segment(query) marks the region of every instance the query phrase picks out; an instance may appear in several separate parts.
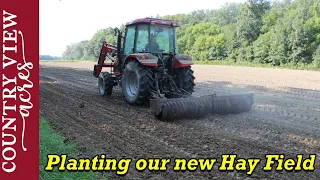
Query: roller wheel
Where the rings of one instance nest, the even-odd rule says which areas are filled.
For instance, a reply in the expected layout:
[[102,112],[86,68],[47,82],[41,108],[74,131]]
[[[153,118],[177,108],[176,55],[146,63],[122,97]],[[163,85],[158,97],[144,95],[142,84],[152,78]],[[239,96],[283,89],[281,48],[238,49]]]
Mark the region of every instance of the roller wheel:
[[104,72],[100,74],[98,81],[98,84],[99,88],[98,86],[99,94],[102,96],[111,96],[113,89],[114,82],[112,78],[111,77],[108,72]]
[[154,89],[154,82],[153,73],[150,67],[146,67],[141,65],[137,62],[135,61],[131,61],[126,65],[123,76],[122,83],[123,92],[126,100],[129,104],[137,104],[141,105],[144,104],[149,101],[149,98],[153,89]]
[[194,90],[195,82],[194,83],[195,78],[193,74],[194,73],[190,66],[188,67],[181,68],[179,69],[175,69],[175,73],[176,77],[175,78],[175,82],[178,87],[183,89],[191,94],[195,91]]

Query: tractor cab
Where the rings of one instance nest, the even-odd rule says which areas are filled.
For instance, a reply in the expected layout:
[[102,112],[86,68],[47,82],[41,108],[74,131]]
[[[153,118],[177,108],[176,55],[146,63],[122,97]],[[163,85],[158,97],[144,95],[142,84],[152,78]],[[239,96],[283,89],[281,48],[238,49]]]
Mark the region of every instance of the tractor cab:
[[134,21],[127,24],[124,38],[123,49],[123,53],[126,55],[137,53],[166,54],[177,54],[175,27],[179,27],[179,23],[168,20],[163,20],[151,18],[145,18],[143,19],[138,19]]
[[[177,22],[153,18],[145,18],[141,19],[137,19],[133,21],[126,24],[126,27],[123,38],[121,33],[118,29],[118,37],[117,48],[118,56],[117,58],[120,62],[118,67],[114,67],[121,73],[122,73],[126,63],[133,59],[137,60],[139,63],[145,66],[150,66],[166,68],[172,73],[173,66],[180,67],[193,65],[192,61],[189,61],[181,65],[180,61],[175,61],[176,55],[178,55],[177,41],[175,28],[181,25]],[[191,60],[190,57],[185,56],[182,58],[190,58],[187,60]]]

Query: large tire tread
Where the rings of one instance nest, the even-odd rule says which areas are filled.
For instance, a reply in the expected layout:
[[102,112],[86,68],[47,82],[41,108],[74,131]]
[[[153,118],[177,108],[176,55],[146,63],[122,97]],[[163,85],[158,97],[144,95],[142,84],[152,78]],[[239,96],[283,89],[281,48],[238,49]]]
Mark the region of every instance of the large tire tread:
[[109,78],[107,73],[106,73],[102,76],[104,76],[105,82],[105,95],[110,96],[112,95],[113,87],[113,83],[110,78]]
[[[101,74],[99,78],[99,81],[103,79],[104,87],[104,91],[101,92],[99,88],[99,92],[100,96],[110,96],[112,95],[114,83],[112,79],[110,79],[109,74],[105,72],[101,73]],[[99,86],[100,88],[100,83]]]
[[192,67],[183,67],[185,68],[177,69],[178,73],[178,75],[176,81],[176,82],[178,86],[179,87],[192,94],[194,92],[195,80],[195,76],[193,75],[194,71],[190,68]]
[[[152,90],[155,89],[154,82],[153,73],[150,67],[143,66],[139,64],[139,63],[135,61],[132,61],[127,64],[131,68],[138,73],[138,77],[140,77],[140,82],[137,95],[138,96],[133,103],[133,101],[126,101],[130,104],[134,104],[141,105],[147,103],[149,100]],[[125,91],[125,88],[123,88],[123,91]]]

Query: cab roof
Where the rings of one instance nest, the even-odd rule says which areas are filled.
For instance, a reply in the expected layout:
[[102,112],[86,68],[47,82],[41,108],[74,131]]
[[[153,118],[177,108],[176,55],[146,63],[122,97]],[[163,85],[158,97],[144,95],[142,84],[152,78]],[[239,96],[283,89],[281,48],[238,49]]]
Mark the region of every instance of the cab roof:
[[178,22],[174,22],[176,21],[162,19],[152,18],[146,17],[148,18],[145,18],[137,19],[127,23],[126,26],[135,25],[145,23],[152,23],[157,24],[170,26],[173,25],[175,27],[180,27],[180,23]]

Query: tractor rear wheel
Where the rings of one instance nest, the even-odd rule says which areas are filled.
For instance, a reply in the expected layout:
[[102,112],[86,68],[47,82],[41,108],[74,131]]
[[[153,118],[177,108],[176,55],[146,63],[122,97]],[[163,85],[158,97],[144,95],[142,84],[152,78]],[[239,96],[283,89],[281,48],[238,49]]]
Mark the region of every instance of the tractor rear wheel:
[[114,83],[112,78],[111,78],[109,73],[108,72],[104,72],[100,74],[98,82],[98,86],[99,94],[102,96],[111,96],[113,89],[113,87]]
[[175,76],[175,82],[178,87],[186,91],[191,94],[195,91],[194,90],[195,82],[194,83],[195,78],[193,74],[194,73],[190,66],[189,67],[179,68],[181,69],[177,69],[173,70],[175,71],[176,78]]
[[153,73],[150,67],[143,66],[141,65],[136,61],[131,61],[126,65],[123,76],[122,83],[122,88],[126,101],[130,104],[138,104],[140,105],[145,103],[148,102],[150,96],[152,91],[154,88],[154,82]]

